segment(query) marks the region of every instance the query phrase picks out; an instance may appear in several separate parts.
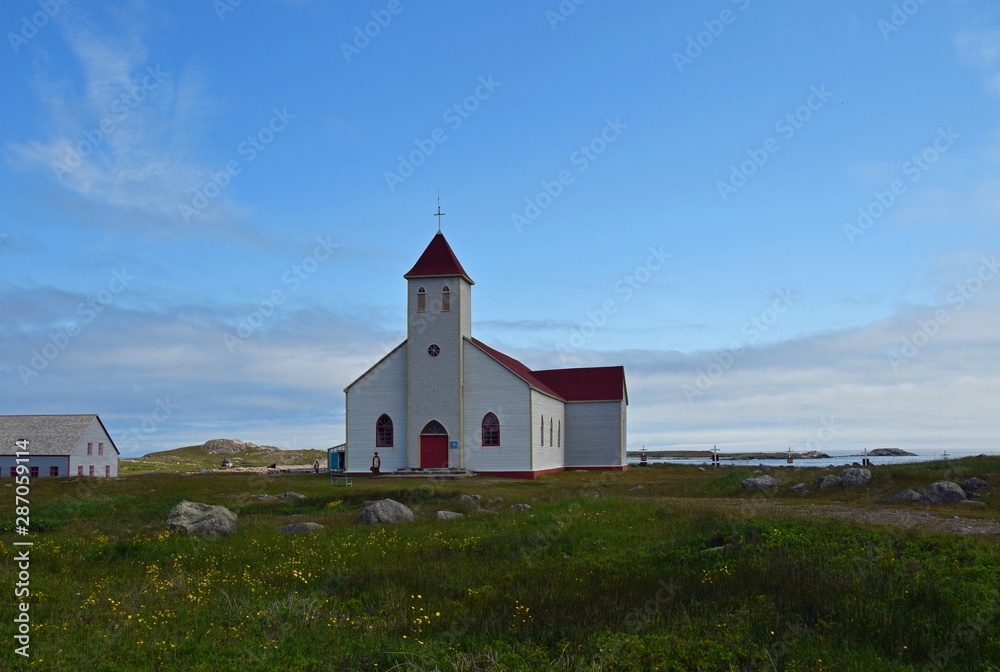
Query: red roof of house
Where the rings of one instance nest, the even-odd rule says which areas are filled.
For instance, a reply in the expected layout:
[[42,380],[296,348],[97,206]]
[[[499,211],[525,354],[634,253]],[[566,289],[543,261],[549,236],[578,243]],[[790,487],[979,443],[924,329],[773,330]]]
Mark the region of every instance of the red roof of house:
[[438,232],[424,251],[412,269],[403,276],[406,279],[425,277],[444,277],[457,276],[461,277],[471,284],[474,284],[462,266],[442,233]]
[[557,391],[567,401],[619,401],[623,399],[627,402],[624,366],[611,366],[609,367],[594,367],[546,370],[532,372],[535,377]]
[[519,361],[486,345],[472,337],[472,343],[530,385],[545,393],[567,402],[582,401],[619,401],[623,399],[627,402],[624,367],[620,366],[606,367],[595,367],[533,371]]

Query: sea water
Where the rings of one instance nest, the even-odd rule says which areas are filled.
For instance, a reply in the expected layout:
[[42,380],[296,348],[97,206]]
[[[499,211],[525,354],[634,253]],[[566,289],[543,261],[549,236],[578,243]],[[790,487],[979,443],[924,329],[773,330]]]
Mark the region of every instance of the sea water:
[[[865,456],[857,453],[828,453],[829,458],[795,458],[790,466],[785,459],[757,459],[743,460],[725,459],[725,453],[720,453],[720,465],[745,467],[752,466],[783,467],[787,466],[821,468],[829,466],[839,467],[860,464]],[[951,460],[984,454],[984,452],[971,450],[967,451],[956,450],[945,453],[943,451],[923,452],[910,456],[867,457],[871,465],[888,465],[937,460]],[[711,466],[711,458],[689,458],[685,459],[669,458],[657,458],[649,457],[647,464],[683,464],[701,466]],[[630,467],[639,465],[639,460],[630,454],[628,462]],[[989,452],[985,454],[996,455],[996,452]]]

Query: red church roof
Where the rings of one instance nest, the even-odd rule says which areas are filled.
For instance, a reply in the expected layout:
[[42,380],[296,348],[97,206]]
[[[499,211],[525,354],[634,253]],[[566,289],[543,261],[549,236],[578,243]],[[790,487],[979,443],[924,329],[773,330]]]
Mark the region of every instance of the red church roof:
[[533,371],[519,361],[486,345],[473,337],[470,342],[533,387],[558,399],[569,402],[584,401],[620,401],[624,399],[627,405],[627,397],[624,368],[620,366],[604,367],[594,367]]
[[475,284],[465,271],[442,233],[438,232],[434,237],[411,270],[402,277],[406,279],[426,277],[446,277],[457,276],[461,277],[471,284]]
[[627,394],[624,367],[620,366],[596,367],[561,369],[534,371],[533,375],[553,389],[557,390],[566,401],[619,401],[624,398],[627,404]]

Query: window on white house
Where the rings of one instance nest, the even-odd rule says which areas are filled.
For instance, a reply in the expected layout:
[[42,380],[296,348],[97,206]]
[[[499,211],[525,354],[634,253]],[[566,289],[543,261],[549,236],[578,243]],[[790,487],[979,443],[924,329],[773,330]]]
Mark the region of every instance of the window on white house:
[[104,452],[104,446],[103,442],[99,442],[98,445],[98,454],[99,456],[103,456]]
[[90,465],[89,468],[89,474],[90,476],[94,476],[95,474],[95,467],[94,465]]
[[441,305],[442,303],[441,312],[450,312],[450,289],[447,285],[442,288]]
[[417,312],[426,312],[426,291],[424,287],[419,287],[417,293]]
[[561,419],[558,424],[557,435],[557,447],[561,447]]
[[544,441],[545,435],[544,428],[545,430],[544,421],[544,415],[542,415],[541,418],[540,436],[541,444],[544,448]]
[[110,470],[110,465],[105,465],[105,477],[110,477],[110,473],[111,469]]
[[83,474],[83,466],[78,466],[78,476],[82,476]]
[[50,466],[49,472],[49,476],[51,476],[55,477],[59,476],[59,470],[58,466]]
[[549,432],[549,441],[550,441],[549,445],[552,446],[554,445],[553,438],[553,421],[550,417]]
[[87,455],[92,457],[93,453],[93,444],[92,442],[88,442],[87,447]]

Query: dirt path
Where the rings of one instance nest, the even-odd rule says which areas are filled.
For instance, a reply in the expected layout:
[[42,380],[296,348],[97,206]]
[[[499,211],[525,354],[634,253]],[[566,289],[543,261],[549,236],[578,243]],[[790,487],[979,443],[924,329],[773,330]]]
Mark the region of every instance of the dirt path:
[[[1000,534],[1000,521],[985,519],[963,517],[929,510],[925,507],[913,508],[874,505],[866,507],[851,507],[835,504],[800,504],[768,499],[698,499],[697,505],[734,511],[741,511],[754,515],[830,518],[849,520],[870,524],[888,525],[946,533],[973,534]],[[678,498],[668,498],[675,502],[691,505],[695,501]]]

